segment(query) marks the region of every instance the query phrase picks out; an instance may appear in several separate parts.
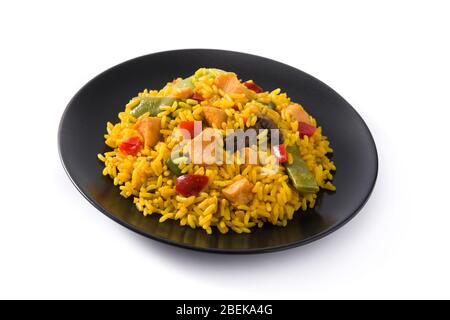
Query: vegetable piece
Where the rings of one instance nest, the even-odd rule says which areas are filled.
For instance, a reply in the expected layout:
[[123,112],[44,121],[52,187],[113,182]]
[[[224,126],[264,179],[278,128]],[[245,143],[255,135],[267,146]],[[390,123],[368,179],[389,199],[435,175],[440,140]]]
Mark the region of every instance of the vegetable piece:
[[319,191],[319,188],[312,173],[309,170],[305,162],[300,156],[298,146],[287,146],[287,152],[292,155],[293,162],[290,164],[285,162],[285,167],[289,177],[295,189],[301,193],[313,193]]
[[209,180],[207,176],[194,174],[186,174],[188,175],[183,175],[177,178],[176,183],[176,191],[182,195],[186,197],[197,195],[208,185]]
[[181,169],[178,167],[178,163],[177,165],[172,158],[168,158],[166,161],[167,168],[177,177],[182,175]]
[[153,147],[159,142],[160,138],[161,123],[161,119],[157,117],[147,117],[143,118],[139,118],[135,125],[135,129],[141,134],[144,139],[144,145],[149,147]]
[[316,127],[308,123],[300,122],[298,122],[298,130],[300,134],[300,137],[306,136],[310,137],[313,136],[316,130]]
[[[189,133],[189,137],[185,137],[185,138],[190,139],[194,138],[196,136],[195,133],[195,125],[196,121],[189,121],[185,120],[187,121],[181,121],[180,124],[180,128],[188,131]],[[200,128],[199,132],[201,132],[201,123],[202,122],[198,121]]]
[[257,130],[268,129],[269,131],[267,136],[269,140],[273,145],[280,144],[284,143],[284,139],[281,130],[278,131],[279,135],[279,137],[278,141],[272,141],[271,138],[271,129],[279,129],[275,122],[273,120],[266,116],[258,113],[257,117],[258,117],[256,122],[253,128]]
[[290,105],[286,108],[286,112],[288,112],[291,116],[294,119],[300,122],[309,123],[310,123],[309,116],[307,112],[299,105],[295,104],[296,105]]
[[140,103],[136,107],[131,110],[130,114],[136,118],[140,117],[142,115],[147,112],[149,112],[151,116],[156,116],[160,111],[160,106],[171,106],[176,99],[172,97],[160,97],[150,96],[148,97],[141,97]]
[[[262,114],[257,114],[257,119],[256,124],[244,130],[244,134],[249,129],[254,129],[258,133],[262,130],[267,129],[269,130],[267,136],[268,141],[273,145],[277,145],[283,143],[284,141],[283,135],[281,131],[272,119]],[[236,132],[227,134],[225,138],[225,143],[226,149],[229,153],[230,151],[234,152],[248,146],[255,144],[248,139],[239,139],[240,133],[238,129]],[[271,129],[279,130],[278,133],[278,139],[274,139],[272,142],[272,133]],[[231,146],[235,147],[232,150]]]
[[248,81],[244,83],[244,86],[253,91],[256,93],[260,93],[264,91],[262,88],[252,81]]
[[119,150],[123,153],[129,155],[135,155],[141,150],[143,145],[140,138],[138,136],[134,136],[124,140],[123,140],[119,146]]
[[274,110],[276,109],[276,104],[274,102],[270,101],[267,105],[268,108]]
[[258,114],[257,116],[257,120],[255,124],[255,128],[258,129],[278,129],[278,127],[274,121],[268,117],[262,114]]
[[279,163],[286,163],[288,160],[288,154],[286,150],[286,148],[284,144],[282,144],[278,145],[272,146],[272,151]]
[[226,93],[236,94],[240,94],[245,93],[246,87],[240,82],[235,73],[227,72],[228,73],[223,73],[218,75],[215,80],[215,84]]
[[210,126],[215,126],[216,128],[220,128],[222,127],[222,123],[227,121],[227,115],[222,109],[215,107],[204,106],[202,109],[205,118],[207,122]]
[[254,185],[245,178],[241,179],[236,181],[222,190],[223,193],[226,199],[237,205],[245,205],[253,199],[253,194],[252,190]]
[[191,98],[191,99],[199,101],[203,101],[204,99],[202,95],[197,91],[195,91],[192,97]]

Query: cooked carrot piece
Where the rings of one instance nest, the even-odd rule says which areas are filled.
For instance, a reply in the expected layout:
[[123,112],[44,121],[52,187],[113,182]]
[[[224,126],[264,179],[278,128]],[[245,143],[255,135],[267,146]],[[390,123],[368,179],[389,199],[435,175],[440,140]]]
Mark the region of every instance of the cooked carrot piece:
[[141,118],[137,121],[135,125],[135,129],[141,134],[144,139],[145,146],[152,147],[158,143],[160,139],[161,119],[157,117],[144,117],[146,118]]
[[238,180],[232,184],[222,190],[224,197],[233,203],[238,205],[243,204],[245,205],[253,199],[253,195],[252,191],[253,187],[253,184],[245,178],[241,178],[243,179]]
[[215,84],[226,93],[238,94],[245,93],[246,88],[244,86],[238,79],[235,73],[227,72],[228,73],[223,73],[218,75],[215,80]]
[[204,106],[202,109],[206,120],[209,125],[211,126],[215,125],[214,126],[220,129],[223,122],[226,122],[227,118],[227,115],[222,109],[214,107]]

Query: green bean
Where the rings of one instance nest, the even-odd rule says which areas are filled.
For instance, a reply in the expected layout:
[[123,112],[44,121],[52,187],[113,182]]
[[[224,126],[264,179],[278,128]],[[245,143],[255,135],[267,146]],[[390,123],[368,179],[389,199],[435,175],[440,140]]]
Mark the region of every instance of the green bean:
[[160,111],[160,106],[171,106],[176,99],[169,97],[140,97],[140,103],[136,107],[131,110],[131,115],[137,118],[147,112],[149,112],[151,116],[155,116],[162,111]]
[[175,175],[177,176],[177,177],[182,175],[181,169],[178,166],[171,158],[168,158],[166,161],[167,168]]

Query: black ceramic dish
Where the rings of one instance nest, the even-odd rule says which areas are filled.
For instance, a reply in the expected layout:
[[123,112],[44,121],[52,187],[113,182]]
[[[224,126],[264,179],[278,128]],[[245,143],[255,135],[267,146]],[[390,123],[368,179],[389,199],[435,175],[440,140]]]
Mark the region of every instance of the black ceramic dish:
[[[104,72],[85,85],[71,100],[62,117],[59,130],[59,150],[63,165],[72,182],[88,201],[110,218],[128,228],[150,238],[170,244],[192,249],[221,253],[251,253],[266,252],[294,247],[314,241],[338,229],[358,213],[368,199],[376,181],[378,166],[377,152],[371,133],[362,119],[346,101],[328,86],[311,76],[290,66],[262,57],[230,51],[193,49],[155,53],[125,62]],[[170,221],[160,224],[158,214],[147,217],[138,212],[131,200],[122,197],[110,178],[102,176],[102,164],[97,158],[97,154],[106,150],[103,137],[107,121],[117,122],[117,116],[129,99],[145,88],[160,88],[173,78],[188,76],[201,67],[213,67],[236,72],[241,79],[252,79],[267,90],[282,88],[293,100],[302,104],[317,119],[334,150],[332,158],[338,168],[333,182],[337,188],[336,192],[320,192],[317,206],[306,213],[299,213],[285,228],[267,225],[260,229],[256,228],[251,234],[238,234],[231,232],[223,235],[216,231],[210,236],[202,230],[179,226],[177,222]]]

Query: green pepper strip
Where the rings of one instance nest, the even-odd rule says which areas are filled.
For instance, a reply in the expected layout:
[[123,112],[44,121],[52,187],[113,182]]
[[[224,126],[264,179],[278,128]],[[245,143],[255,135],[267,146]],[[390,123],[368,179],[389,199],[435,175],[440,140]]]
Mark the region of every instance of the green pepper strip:
[[302,193],[314,193],[320,190],[315,179],[311,172],[309,170],[304,160],[300,156],[299,151],[297,146],[289,146],[285,149],[292,155],[293,161],[291,164],[287,163],[285,165],[286,170],[290,179],[296,190]]
[[136,107],[131,110],[130,114],[136,118],[139,117],[145,113],[149,112],[151,116],[157,116],[157,114],[161,112],[160,109],[161,106],[171,106],[176,99],[169,97],[156,97],[150,96],[152,97],[141,97],[140,102]]
[[177,177],[182,175],[181,169],[178,166],[171,158],[168,158],[166,161],[167,168],[175,175],[177,176]]

